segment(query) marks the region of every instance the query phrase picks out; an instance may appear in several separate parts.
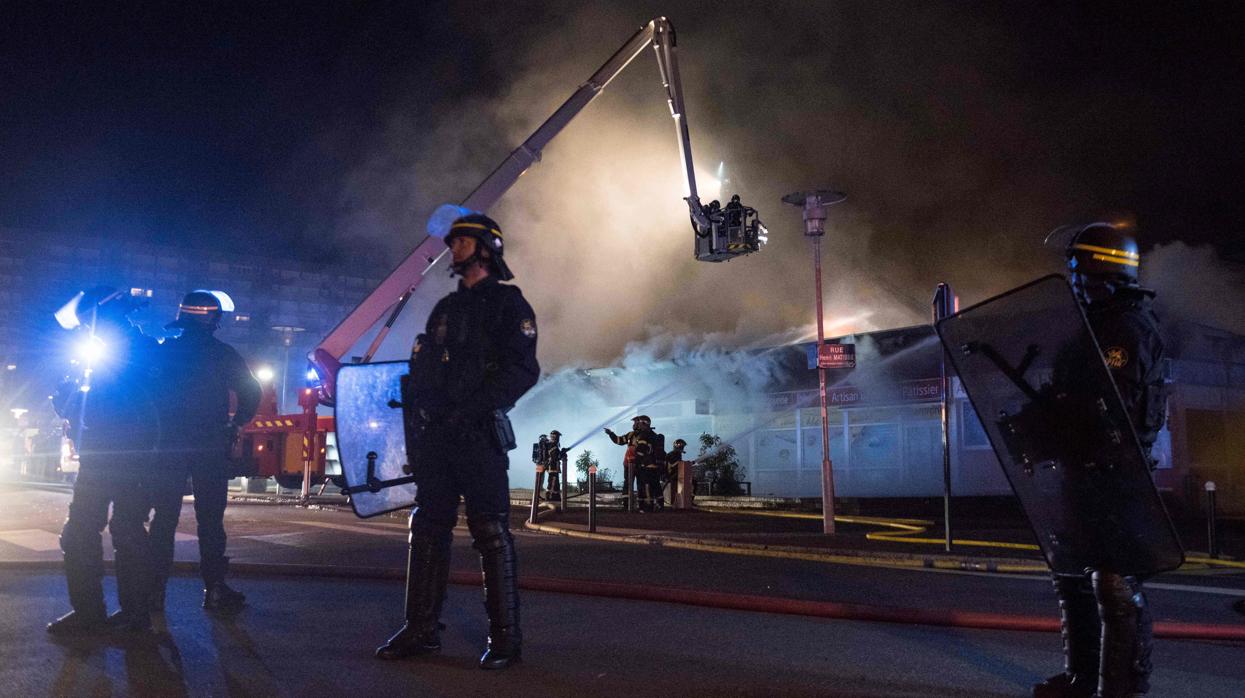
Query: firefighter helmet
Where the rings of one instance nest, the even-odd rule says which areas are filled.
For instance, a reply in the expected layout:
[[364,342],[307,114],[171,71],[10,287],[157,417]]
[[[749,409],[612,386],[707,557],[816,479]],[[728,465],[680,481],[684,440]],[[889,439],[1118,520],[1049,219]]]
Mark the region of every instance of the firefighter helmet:
[[561,432],[557,430],[552,430],[549,434],[550,437],[559,437],[561,436]]
[[683,449],[687,446],[687,442],[680,438],[681,439],[676,439],[673,443],[674,448],[677,450]]
[[[476,255],[471,259],[487,259],[491,264],[494,273],[503,281],[510,281],[514,276],[504,260],[504,247],[503,236],[499,225],[486,215],[476,213],[457,218],[451,225],[445,237],[445,242],[448,247],[455,237],[466,235],[475,239],[478,243]],[[490,252],[487,258],[481,257],[480,252],[484,248]]]
[[169,328],[180,328],[184,329],[195,327],[211,332],[216,330],[219,326],[224,312],[231,312],[234,308],[232,301],[227,294],[219,291],[200,290],[189,291],[183,298],[179,306],[176,319],[165,326]]
[[646,415],[638,415],[632,418],[633,426],[635,426],[638,422],[646,426],[651,426],[651,419]]

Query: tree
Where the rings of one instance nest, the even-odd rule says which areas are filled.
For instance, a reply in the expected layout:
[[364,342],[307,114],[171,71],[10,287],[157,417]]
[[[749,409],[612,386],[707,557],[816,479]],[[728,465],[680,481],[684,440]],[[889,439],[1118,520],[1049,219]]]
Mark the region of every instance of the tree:
[[599,461],[594,458],[591,450],[584,450],[578,457],[575,462],[575,467],[577,472],[580,476],[578,479],[581,484],[581,487],[586,488],[590,467],[597,467],[596,480],[599,488],[612,488],[612,471],[608,468],[603,469],[599,467]]
[[739,463],[736,450],[731,444],[722,442],[719,436],[703,433],[698,437],[701,444],[697,461],[703,465],[707,476],[712,477],[716,474],[717,487],[719,492],[726,495],[738,495],[744,493],[741,484],[746,476],[746,468]]

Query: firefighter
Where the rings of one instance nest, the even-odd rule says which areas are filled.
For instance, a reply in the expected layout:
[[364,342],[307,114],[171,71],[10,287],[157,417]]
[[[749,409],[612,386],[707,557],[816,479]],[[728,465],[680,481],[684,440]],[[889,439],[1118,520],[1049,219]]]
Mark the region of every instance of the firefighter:
[[560,443],[561,432],[553,429],[549,434],[544,446],[541,463],[546,467],[546,474],[545,501],[561,501],[561,475],[565,470],[567,462],[567,449],[561,448]]
[[[1132,230],[1122,225],[1102,222],[1065,228],[1070,237],[1065,253],[1070,280],[1147,457],[1166,417],[1166,388],[1160,371],[1165,352],[1152,304],[1154,292],[1138,284],[1139,252]],[[1066,670],[1034,687],[1033,696],[1132,696],[1146,693],[1151,670],[1152,618],[1140,577],[1121,575],[1107,569],[1095,569],[1082,576],[1054,576],[1054,586],[1060,605]]]
[[685,451],[687,444],[685,440],[680,438],[674,441],[672,450],[667,453],[665,459],[666,471],[664,479],[669,486],[672,502],[676,508],[685,508],[689,506],[689,493],[682,490],[683,485],[680,475],[680,466],[685,460]]
[[[260,386],[237,351],[214,336],[225,312],[234,309],[226,294],[196,289],[183,297],[175,320],[165,327],[182,330],[178,336],[165,342],[162,348],[168,373],[167,386],[166,430],[159,449],[164,465],[155,486],[155,513],[150,528],[156,564],[152,603],[156,610],[163,610],[164,592],[173,559],[175,538],[187,477],[191,478],[200,556],[200,571],[204,586],[203,608],[213,611],[237,611],[245,605],[245,595],[226,584],[228,564],[224,523],[229,472],[229,452],[240,428],[252,419],[262,396]],[[236,411],[230,415],[231,393],[236,401]]]
[[465,500],[468,527],[481,562],[485,595],[484,604],[489,622],[488,645],[478,664],[483,669],[503,669],[521,659],[521,638],[515,544],[509,528],[508,450],[515,448],[506,412],[538,381],[540,371],[536,356],[537,330],[534,313],[517,286],[501,283],[514,277],[503,258],[503,236],[497,222],[479,213],[454,220],[445,239],[452,256],[451,269],[460,279],[457,289],[438,302],[412,348],[410,409],[416,417],[406,421],[413,453],[408,454],[418,489],[418,502],[411,514],[404,626],[375,652],[380,659],[395,659],[438,652],[441,648],[439,620],[448,578],[452,535],[460,496]]
[[[56,635],[82,634],[111,626],[121,630],[150,631],[151,621],[147,605],[150,568],[150,550],[145,523],[150,504],[141,482],[156,464],[155,451],[161,419],[155,401],[161,377],[155,340],[143,334],[127,317],[140,306],[129,294],[104,285],[80,293],[56,317],[68,328],[77,323],[82,340],[100,356],[86,360],[86,372],[81,380],[64,382],[52,402],[59,416],[67,420],[80,457],[80,468],[60,539],[71,612],[48,624],[48,631]],[[119,611],[107,619],[102,584],[104,569],[101,532],[108,526],[114,547]]]
[[651,418],[645,415],[639,415],[633,418],[633,430],[621,436],[606,427],[604,431],[615,444],[628,446],[628,454],[632,460],[632,469],[637,485],[635,490],[639,505],[639,511],[654,511],[664,508],[664,499],[661,494],[661,471],[665,464],[664,437],[651,429]]

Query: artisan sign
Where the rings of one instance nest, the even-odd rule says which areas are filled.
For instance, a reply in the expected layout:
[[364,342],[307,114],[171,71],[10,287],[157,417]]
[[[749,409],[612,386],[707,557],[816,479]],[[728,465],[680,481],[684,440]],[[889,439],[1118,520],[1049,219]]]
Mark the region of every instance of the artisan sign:
[[[848,407],[865,404],[875,405],[928,402],[941,399],[941,380],[937,378],[930,378],[883,385],[872,385],[867,392],[857,387],[849,385],[827,387],[827,403],[829,407]],[[771,394],[767,395],[769,411],[775,412],[802,407],[814,407],[820,404],[817,390],[796,391]]]

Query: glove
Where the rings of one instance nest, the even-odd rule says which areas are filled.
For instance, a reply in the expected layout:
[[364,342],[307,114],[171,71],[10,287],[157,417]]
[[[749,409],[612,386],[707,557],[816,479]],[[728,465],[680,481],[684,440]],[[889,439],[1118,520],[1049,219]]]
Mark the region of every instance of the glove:
[[609,428],[605,428],[604,431],[606,434],[612,438],[616,438],[616,434],[611,430]]
[[223,433],[227,444],[230,448],[237,440],[241,426],[230,420],[223,427]]

